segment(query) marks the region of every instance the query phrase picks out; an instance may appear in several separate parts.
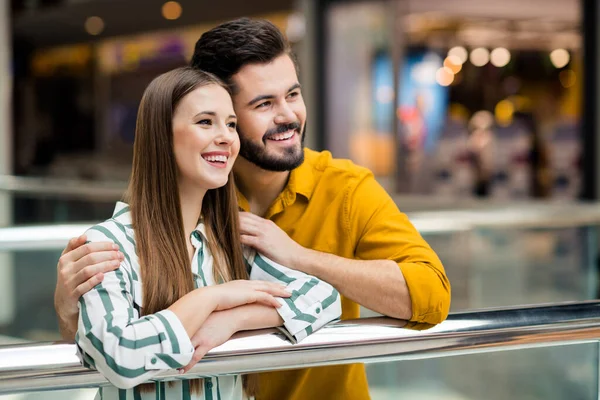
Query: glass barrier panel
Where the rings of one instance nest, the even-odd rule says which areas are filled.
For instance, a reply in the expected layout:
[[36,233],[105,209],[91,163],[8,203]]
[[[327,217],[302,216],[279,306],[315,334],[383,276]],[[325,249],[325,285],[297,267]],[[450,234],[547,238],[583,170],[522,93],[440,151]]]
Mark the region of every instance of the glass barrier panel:
[[13,196],[13,225],[41,224],[47,224],[71,222],[87,222],[102,221],[111,217],[115,206],[115,201],[110,200],[94,201],[87,199],[67,199],[59,198],[18,194]]
[[425,400],[504,400],[508,399],[531,400],[562,400],[566,399],[591,400],[598,400],[598,343],[585,343],[581,344],[475,354],[432,359],[370,364],[366,366],[372,400],[395,400],[401,398]]
[[16,251],[8,253],[0,252],[0,259],[7,260],[9,265],[5,264],[0,265],[0,275],[11,278],[0,282],[0,294],[7,289],[12,293],[13,300],[2,306],[0,322],[0,335],[36,341],[52,341],[60,339],[57,320],[53,303],[54,293],[56,282],[56,266],[62,250],[40,250],[36,251]]
[[477,228],[471,231],[445,234],[427,234],[423,236],[437,253],[442,261],[452,286],[452,302],[451,311],[456,312],[471,309],[571,301],[583,301],[597,298],[597,263],[598,255],[597,226],[583,226],[571,228],[527,228],[521,229],[485,228]]

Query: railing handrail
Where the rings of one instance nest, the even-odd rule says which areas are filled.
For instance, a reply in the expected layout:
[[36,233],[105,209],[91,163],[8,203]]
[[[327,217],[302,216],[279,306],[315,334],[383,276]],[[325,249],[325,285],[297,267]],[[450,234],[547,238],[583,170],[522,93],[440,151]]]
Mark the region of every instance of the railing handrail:
[[7,175],[0,175],[0,192],[6,192],[14,194],[21,194],[41,196],[45,197],[66,198],[96,201],[117,201],[121,198],[127,187],[127,182],[117,181],[98,181],[49,177],[30,177]]
[[[431,329],[422,331],[403,328],[404,322],[384,317],[345,321],[328,325],[294,346],[274,330],[266,330],[236,335],[226,343],[213,350],[185,376],[190,379],[201,376],[235,374],[353,363],[365,363],[430,358],[504,350],[593,342],[600,338],[600,301],[589,301],[500,309],[493,309],[451,314],[447,320]],[[108,384],[105,378],[96,371],[86,369],[80,365],[75,345],[59,343],[0,346],[0,395],[34,391],[95,387]],[[182,376],[170,371],[159,376],[156,380],[166,380]]]
[[[565,202],[533,200],[516,202],[500,200],[462,199],[442,199],[436,196],[392,195],[393,199],[400,209],[408,214],[412,222],[420,232],[429,234],[457,232],[485,227],[494,228],[535,228],[572,227],[584,225],[600,225],[600,203]],[[8,175],[0,175],[0,192],[46,196],[58,198],[73,198],[92,201],[111,202],[120,200],[127,187],[127,182],[115,181],[110,182],[44,177],[24,177]]]

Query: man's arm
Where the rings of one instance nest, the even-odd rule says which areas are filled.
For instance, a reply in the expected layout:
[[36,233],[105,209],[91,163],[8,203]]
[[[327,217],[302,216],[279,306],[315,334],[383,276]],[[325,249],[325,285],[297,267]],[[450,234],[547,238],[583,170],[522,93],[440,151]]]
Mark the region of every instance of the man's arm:
[[352,240],[355,250],[353,260],[304,248],[292,240],[274,223],[249,213],[241,213],[242,243],[255,248],[280,263],[313,275],[332,284],[342,295],[374,311],[393,317],[431,324],[436,324],[446,319],[450,304],[450,286],[443,267],[438,257],[375,179],[370,174],[364,176],[357,182],[351,182],[346,189],[348,202],[343,209],[344,222],[348,229],[347,236],[337,240]]
[[104,280],[104,273],[112,271],[118,268],[124,256],[119,251],[118,246],[110,242],[98,242],[85,244],[87,239],[85,235],[71,239],[62,254],[57,265],[57,281],[54,299],[54,305],[58,320],[60,333],[64,340],[73,341],[76,333],[79,310],[78,305],[79,298]]
[[410,294],[404,277],[396,262],[389,260],[376,260],[368,261],[348,259],[331,254],[316,251],[309,249],[304,249],[293,266],[297,269],[313,275],[329,283],[335,287],[347,298],[365,307],[385,315],[399,319],[410,320],[412,316],[412,307]]
[[242,222],[242,243],[255,248],[269,257],[287,265],[294,269],[316,277],[332,285],[344,296],[366,307],[382,314],[401,319],[409,320],[412,315],[411,299],[403,274],[394,261],[386,260],[376,260],[368,261],[349,259],[305,248],[295,242],[273,222],[248,213],[243,213]]

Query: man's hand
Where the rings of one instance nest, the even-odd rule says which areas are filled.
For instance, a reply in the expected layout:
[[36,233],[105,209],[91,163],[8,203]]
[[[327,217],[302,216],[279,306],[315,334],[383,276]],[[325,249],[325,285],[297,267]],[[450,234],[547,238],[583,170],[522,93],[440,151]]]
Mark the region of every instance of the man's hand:
[[241,240],[243,244],[253,248],[274,261],[289,268],[296,269],[293,263],[300,259],[307,250],[293,240],[279,227],[271,220],[264,219],[251,213],[245,212],[240,212],[240,218]]
[[104,280],[104,273],[112,271],[118,268],[124,256],[119,250],[118,245],[110,242],[98,242],[85,244],[87,236],[83,235],[79,237],[71,239],[60,257],[57,267],[57,281],[54,300],[55,309],[58,317],[61,334],[65,340],[73,340],[77,329],[78,305],[79,298]]
[[203,324],[196,334],[190,339],[195,349],[193,357],[189,364],[180,370],[182,374],[187,372],[203,358],[207,352],[220,345],[226,342],[232,335],[238,331],[239,322],[232,312],[234,309],[229,310],[213,312]]

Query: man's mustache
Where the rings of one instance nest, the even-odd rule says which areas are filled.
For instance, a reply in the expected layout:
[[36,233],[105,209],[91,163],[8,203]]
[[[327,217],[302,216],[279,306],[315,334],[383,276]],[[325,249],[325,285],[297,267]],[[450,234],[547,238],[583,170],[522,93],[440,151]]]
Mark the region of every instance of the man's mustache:
[[278,125],[278,126],[267,131],[263,136],[263,142],[267,140],[270,137],[274,135],[286,132],[291,130],[295,130],[299,131],[301,127],[300,123],[296,121],[291,123]]

